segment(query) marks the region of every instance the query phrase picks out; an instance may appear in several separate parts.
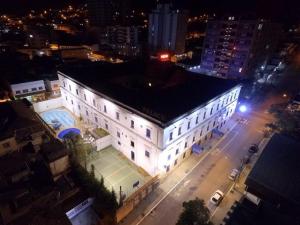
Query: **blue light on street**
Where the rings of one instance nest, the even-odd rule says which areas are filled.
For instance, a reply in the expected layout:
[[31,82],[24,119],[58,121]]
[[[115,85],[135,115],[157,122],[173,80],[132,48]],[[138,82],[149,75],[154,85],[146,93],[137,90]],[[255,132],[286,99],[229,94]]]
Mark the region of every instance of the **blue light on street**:
[[247,107],[245,105],[241,105],[239,108],[239,111],[243,113],[247,111]]

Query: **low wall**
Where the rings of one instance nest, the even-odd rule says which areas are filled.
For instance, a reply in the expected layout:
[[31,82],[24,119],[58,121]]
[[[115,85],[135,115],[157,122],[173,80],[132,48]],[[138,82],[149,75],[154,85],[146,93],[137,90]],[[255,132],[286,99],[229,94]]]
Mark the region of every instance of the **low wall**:
[[112,145],[112,139],[111,135],[108,135],[104,137],[96,140],[97,151],[101,151],[100,150],[105,148],[111,145]]
[[117,223],[118,223],[128,215],[140,202],[156,188],[157,188],[159,184],[159,180],[157,175],[156,177],[154,177],[146,183],[124,201],[122,207],[121,207],[117,210],[116,217]]
[[59,98],[55,98],[39,102],[35,103],[33,103],[33,107],[35,112],[40,113],[49,110],[57,108],[64,106],[63,105],[62,97],[57,97]]

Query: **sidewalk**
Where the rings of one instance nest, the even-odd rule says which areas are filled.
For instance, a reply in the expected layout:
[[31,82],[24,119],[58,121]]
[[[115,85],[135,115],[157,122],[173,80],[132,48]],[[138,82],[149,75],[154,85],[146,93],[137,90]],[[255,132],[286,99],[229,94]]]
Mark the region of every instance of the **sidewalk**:
[[181,182],[197,165],[202,160],[209,154],[209,150],[214,148],[218,143],[222,139],[226,137],[226,132],[230,130],[236,125],[236,121],[233,116],[232,119],[228,121],[222,128],[222,130],[225,134],[223,137],[217,136],[219,135],[214,135],[213,138],[209,139],[203,143],[204,150],[202,154],[198,155],[193,154],[185,160],[177,167],[172,170],[169,174],[161,178],[159,187],[152,192],[123,220],[118,224],[131,225],[135,225],[139,224],[142,218],[150,214],[154,211],[156,207],[175,187],[181,183]]
[[248,175],[251,171],[253,167],[258,159],[262,151],[272,136],[272,135],[268,138],[263,138],[259,145],[259,152],[253,155],[251,159],[251,163],[246,165],[241,172],[241,173],[235,185],[233,183],[230,189],[224,199],[225,206],[218,208],[218,209],[211,219],[214,225],[218,225],[222,224],[223,220],[226,216],[231,207],[234,203],[236,201],[240,201],[240,200],[244,195],[246,187],[245,182],[246,179]]

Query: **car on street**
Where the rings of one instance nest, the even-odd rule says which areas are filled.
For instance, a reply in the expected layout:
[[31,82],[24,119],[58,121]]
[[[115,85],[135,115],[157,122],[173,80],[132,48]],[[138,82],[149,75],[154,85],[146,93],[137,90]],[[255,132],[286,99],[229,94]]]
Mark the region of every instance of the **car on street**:
[[232,169],[232,170],[229,176],[228,177],[229,179],[233,181],[236,180],[237,177],[239,173],[239,170],[237,169]]
[[211,195],[210,202],[215,205],[216,205],[216,206],[220,204],[220,203],[224,197],[224,193],[222,191],[218,190],[216,190],[212,196]]
[[253,154],[258,152],[258,145],[257,144],[253,144],[253,146],[252,144],[248,150],[249,153]]

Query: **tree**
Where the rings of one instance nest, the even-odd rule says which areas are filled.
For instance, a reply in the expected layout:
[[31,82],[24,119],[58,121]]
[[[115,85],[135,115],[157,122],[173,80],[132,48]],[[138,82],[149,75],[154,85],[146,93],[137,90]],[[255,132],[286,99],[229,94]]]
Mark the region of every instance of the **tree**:
[[212,222],[210,222],[210,214],[209,210],[205,205],[204,201],[199,199],[199,198],[194,199],[196,200],[191,200],[187,202],[183,202],[182,206],[184,208],[176,224],[177,225],[212,225]]

